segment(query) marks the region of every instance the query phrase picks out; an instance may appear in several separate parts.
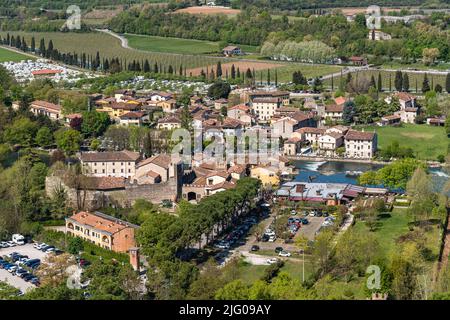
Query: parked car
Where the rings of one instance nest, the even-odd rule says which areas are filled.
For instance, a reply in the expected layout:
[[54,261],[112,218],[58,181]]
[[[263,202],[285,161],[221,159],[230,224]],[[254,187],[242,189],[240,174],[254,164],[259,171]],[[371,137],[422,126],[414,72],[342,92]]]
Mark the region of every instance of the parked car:
[[256,245],[254,245],[251,247],[251,251],[256,252],[254,251],[259,251],[260,249],[260,247]]
[[284,250],[282,247],[276,247],[275,250],[276,253],[278,253]]
[[268,241],[271,242],[275,242],[276,240],[276,236],[274,235],[272,236],[270,236]]
[[279,261],[278,258],[272,258],[265,260],[268,262],[266,263],[273,264],[274,264],[278,262]]
[[264,242],[268,242],[268,241],[270,237],[267,235],[265,234],[261,237],[261,241]]
[[286,251],[281,251],[277,254],[280,256],[285,257],[290,257],[291,255],[291,253]]
[[309,220],[305,218],[304,217],[301,221],[302,224],[305,225],[309,224]]

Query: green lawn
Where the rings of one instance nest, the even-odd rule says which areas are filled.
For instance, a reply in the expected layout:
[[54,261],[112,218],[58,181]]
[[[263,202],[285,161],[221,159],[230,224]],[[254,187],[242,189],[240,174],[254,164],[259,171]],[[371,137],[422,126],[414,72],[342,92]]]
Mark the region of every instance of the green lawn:
[[17,62],[23,60],[32,60],[34,59],[30,57],[13,51],[0,47],[0,63],[5,62],[11,62],[9,61]]
[[[407,211],[404,209],[394,209],[389,216],[383,217],[379,219],[377,229],[373,232],[380,246],[380,252],[383,256],[388,257],[395,253],[398,249],[399,244],[396,243],[396,240],[399,236],[407,234],[409,231],[408,223],[411,221],[411,217],[407,215]],[[425,246],[430,250],[431,254],[437,258],[439,253],[440,237],[440,232],[436,225],[432,225],[430,230],[425,232]],[[353,228],[356,232],[360,232],[364,234],[370,232],[364,222],[358,220]]]
[[362,127],[367,131],[376,131],[378,135],[378,148],[381,149],[385,148],[395,140],[399,142],[402,147],[409,147],[413,149],[418,159],[429,160],[436,160],[437,156],[441,154],[446,154],[447,149],[450,139],[446,136],[444,128],[431,126],[424,124],[420,125],[412,124],[403,124],[403,127],[395,127],[387,126],[383,127],[375,126],[370,126]]
[[[261,279],[264,274],[265,270],[268,266],[262,265],[253,265],[242,260],[239,264],[238,273],[238,277],[246,283],[251,284],[257,280]],[[283,266],[280,271],[284,271],[288,273],[291,277],[299,280],[300,282],[302,279],[303,267],[301,262],[287,260]],[[305,260],[305,280],[312,274],[312,267],[310,262],[307,257]]]
[[[201,54],[216,53],[220,50],[219,46],[219,42],[208,41],[188,39],[165,37],[126,34],[125,36],[128,40],[129,46],[136,49],[154,52],[163,52],[181,54]],[[258,47],[247,45],[239,45],[244,52],[254,53],[258,51]]]

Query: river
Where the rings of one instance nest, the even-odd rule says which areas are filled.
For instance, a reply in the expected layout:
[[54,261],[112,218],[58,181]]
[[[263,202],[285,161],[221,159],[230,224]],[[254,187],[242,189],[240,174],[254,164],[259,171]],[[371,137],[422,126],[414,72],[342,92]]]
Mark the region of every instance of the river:
[[[357,174],[362,172],[378,170],[384,166],[380,164],[374,164],[354,162],[324,161],[310,161],[299,160],[293,161],[293,165],[298,169],[299,173],[295,176],[294,181],[307,182],[318,182],[341,183],[357,184]],[[441,169],[437,168],[430,168],[429,170],[432,180],[434,189],[437,191],[441,190],[450,177],[448,173]]]

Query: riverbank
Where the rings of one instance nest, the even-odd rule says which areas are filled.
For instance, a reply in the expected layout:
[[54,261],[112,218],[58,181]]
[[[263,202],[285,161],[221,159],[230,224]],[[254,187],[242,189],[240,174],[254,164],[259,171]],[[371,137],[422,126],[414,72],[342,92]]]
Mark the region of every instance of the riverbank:
[[[394,161],[385,161],[370,159],[356,159],[342,158],[338,158],[318,156],[302,156],[296,155],[298,156],[285,156],[290,160],[297,161],[320,162],[331,161],[335,162],[356,163],[367,164],[388,165]],[[437,161],[433,161],[427,160],[426,163],[430,168],[442,168],[444,164],[442,164]]]
[[328,157],[316,156],[300,156],[296,155],[298,156],[286,156],[289,160],[298,161],[319,162],[329,161],[338,162],[356,163],[371,164],[376,164],[385,165],[390,163],[390,161],[382,161],[370,159],[359,159],[337,158]]

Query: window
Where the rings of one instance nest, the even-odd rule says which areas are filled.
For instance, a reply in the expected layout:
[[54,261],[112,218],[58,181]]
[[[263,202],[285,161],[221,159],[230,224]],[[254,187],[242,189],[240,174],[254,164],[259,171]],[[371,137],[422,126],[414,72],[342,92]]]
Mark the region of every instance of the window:
[[115,169],[113,169],[112,172],[115,173]]
[[102,173],[105,173],[105,169],[102,169]]

